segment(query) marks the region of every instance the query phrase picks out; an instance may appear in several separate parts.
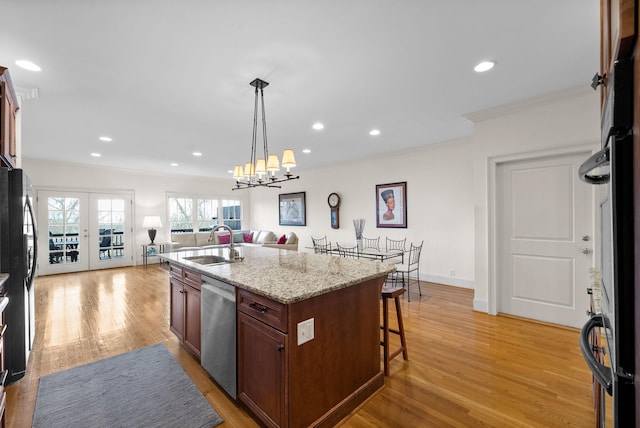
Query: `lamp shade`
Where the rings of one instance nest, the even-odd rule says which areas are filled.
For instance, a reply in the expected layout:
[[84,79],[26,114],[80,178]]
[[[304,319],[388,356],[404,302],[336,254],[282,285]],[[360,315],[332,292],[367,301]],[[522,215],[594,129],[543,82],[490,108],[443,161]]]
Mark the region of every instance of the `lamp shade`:
[[296,162],[293,150],[291,149],[286,149],[283,151],[282,162],[282,166],[287,168],[296,166]]
[[267,170],[271,172],[272,171],[278,171],[279,169],[279,160],[277,155],[275,154],[269,154],[267,164]]
[[234,172],[233,177],[236,179],[242,179],[244,176],[243,171],[243,167],[240,165],[236,165],[234,168]]
[[145,216],[143,220],[142,228],[149,228],[153,229],[158,228],[162,228],[162,225],[161,220],[159,216]]
[[258,158],[256,162],[256,174],[266,174],[267,170],[266,167],[266,163],[264,158]]

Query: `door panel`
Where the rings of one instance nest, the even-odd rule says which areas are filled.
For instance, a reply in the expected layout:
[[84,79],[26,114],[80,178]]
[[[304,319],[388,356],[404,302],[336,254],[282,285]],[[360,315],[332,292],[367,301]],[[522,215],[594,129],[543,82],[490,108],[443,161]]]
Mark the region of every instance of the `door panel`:
[[577,170],[588,153],[511,162],[499,165],[497,172],[498,186],[497,207],[498,227],[498,311],[505,313],[548,322],[576,327],[584,325],[585,311],[589,306],[586,290],[590,283],[589,271],[592,266],[592,218],[593,208],[591,187],[579,181]]
[[37,206],[39,230],[38,238],[40,251],[38,263],[38,274],[53,274],[88,270],[89,264],[87,253],[88,233],[87,216],[83,214],[88,204],[88,195],[62,191],[51,192],[45,191],[37,191]]
[[132,195],[128,192],[112,194],[77,192],[54,190],[37,190],[38,222],[40,226],[39,240],[40,255],[38,262],[38,273],[44,275],[133,265],[131,222],[131,207]]

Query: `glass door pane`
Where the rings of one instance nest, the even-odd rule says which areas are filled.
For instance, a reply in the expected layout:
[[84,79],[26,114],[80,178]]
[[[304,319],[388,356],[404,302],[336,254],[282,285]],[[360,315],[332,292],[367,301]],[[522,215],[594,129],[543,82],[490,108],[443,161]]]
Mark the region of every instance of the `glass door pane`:
[[38,266],[40,274],[59,273],[88,270],[88,260],[86,244],[87,240],[87,229],[82,210],[87,210],[87,195],[68,192],[56,192],[38,191],[38,224],[40,224]]
[[128,266],[133,264],[132,236],[131,231],[131,218],[132,194],[125,193],[121,194],[90,194],[90,218],[89,222],[91,234],[96,239],[91,241],[91,260],[92,268],[106,268]]

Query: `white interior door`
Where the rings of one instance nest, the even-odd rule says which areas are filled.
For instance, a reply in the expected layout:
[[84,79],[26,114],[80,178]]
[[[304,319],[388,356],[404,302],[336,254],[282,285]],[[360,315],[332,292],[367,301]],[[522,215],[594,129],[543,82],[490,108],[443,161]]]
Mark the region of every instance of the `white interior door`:
[[593,187],[581,182],[578,177],[579,166],[590,154],[584,153],[505,163],[497,167],[497,193],[498,311],[537,320],[575,327],[583,326],[589,303],[586,291],[590,284],[589,270],[593,265],[593,191]]
[[133,265],[133,253],[131,220],[132,216],[132,196],[130,192],[112,194],[51,190],[37,190],[37,207],[39,231],[38,238],[39,242],[38,273],[44,275]]

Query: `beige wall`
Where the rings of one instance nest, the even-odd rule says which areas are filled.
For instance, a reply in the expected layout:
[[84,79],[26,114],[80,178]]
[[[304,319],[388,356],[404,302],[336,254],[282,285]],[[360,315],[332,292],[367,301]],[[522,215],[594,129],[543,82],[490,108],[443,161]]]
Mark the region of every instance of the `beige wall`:
[[[364,236],[396,239],[407,237],[407,243],[425,241],[421,258],[421,279],[472,288],[474,274],[473,187],[473,153],[471,139],[429,146],[416,150],[378,158],[370,158],[357,162],[309,171],[300,172],[300,180],[285,183],[282,189],[253,189],[251,194],[252,220],[253,227],[274,229],[279,233],[294,231],[301,239],[299,249],[303,251],[312,245],[311,236],[327,236],[331,242],[355,243],[353,219],[363,217],[366,221]],[[375,210],[376,206],[375,185],[407,181],[407,229],[376,228]],[[278,194],[306,191],[307,227],[282,227],[278,226]],[[334,191],[341,196],[340,219],[340,229],[330,229],[330,212],[326,197]]]
[[511,158],[535,157],[545,154],[597,148],[600,143],[599,95],[586,86],[554,94],[511,106],[506,106],[495,112],[485,112],[470,118],[475,121],[474,130],[474,200],[475,222],[475,284],[474,309],[495,313],[495,297],[489,290],[495,290],[494,268],[495,262],[492,252],[492,241],[495,231],[492,214],[492,199],[491,190],[493,183],[491,172],[492,165]]

